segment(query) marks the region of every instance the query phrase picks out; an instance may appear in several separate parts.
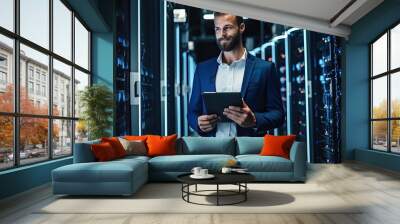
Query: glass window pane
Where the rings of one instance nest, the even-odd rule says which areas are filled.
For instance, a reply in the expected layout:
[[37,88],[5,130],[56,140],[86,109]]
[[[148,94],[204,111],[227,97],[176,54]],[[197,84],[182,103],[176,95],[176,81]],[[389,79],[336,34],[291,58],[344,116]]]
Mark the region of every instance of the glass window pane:
[[72,117],[72,74],[71,76],[72,70],[71,66],[65,64],[59,61],[54,59],[53,62],[53,92],[52,90],[53,98],[53,115],[65,117]]
[[400,67],[400,24],[391,30],[391,69],[394,69]]
[[45,48],[48,48],[49,42],[49,0],[34,0],[36,1],[28,0],[20,0],[20,32],[22,36],[31,41]]
[[69,155],[73,154],[72,153],[72,121],[70,120],[53,120],[53,132],[52,136],[53,140],[53,157],[59,157]]
[[26,46],[21,43],[20,64],[20,107],[21,113],[30,114],[34,114],[47,115],[48,113],[49,96],[48,91],[48,65],[49,57],[46,55]]
[[385,34],[373,43],[372,48],[372,58],[373,76],[380,74],[387,71],[387,34]]
[[14,88],[13,57],[13,40],[2,35],[0,35],[0,112],[14,112]]
[[53,51],[69,60],[72,60],[71,55],[71,51],[72,45],[71,41],[72,37],[72,24],[71,20],[72,16],[72,12],[59,0],[53,0],[53,18],[54,16],[53,25]]
[[75,117],[80,117],[81,112],[80,101],[80,92],[84,90],[85,88],[85,87],[89,85],[89,75],[80,71],[81,70],[75,69]]
[[14,162],[13,145],[13,128],[14,130],[13,122],[13,118],[10,116],[0,116],[0,166],[0,170],[8,168],[13,166]]
[[372,124],[372,133],[373,149],[384,151],[387,151],[387,121],[373,121]]
[[79,65],[84,68],[89,70],[89,33],[79,20],[75,17],[75,63]]
[[372,90],[373,112],[372,118],[387,118],[387,77],[385,76],[373,80]]
[[88,141],[88,129],[85,121],[83,120],[77,120],[79,121],[75,121],[75,143]]
[[20,120],[20,164],[25,164],[32,163],[49,159],[48,146],[48,119],[41,118],[21,117]]
[[0,26],[7,29],[11,31],[14,31],[14,24],[13,20],[14,14],[14,0],[1,0],[0,3]]
[[398,88],[399,88],[400,84],[400,72],[393,74],[391,74],[391,116],[394,117],[400,118],[400,92]]
[[392,140],[391,147],[391,151],[393,152],[400,153],[400,120],[394,120],[392,121],[391,122],[391,142]]

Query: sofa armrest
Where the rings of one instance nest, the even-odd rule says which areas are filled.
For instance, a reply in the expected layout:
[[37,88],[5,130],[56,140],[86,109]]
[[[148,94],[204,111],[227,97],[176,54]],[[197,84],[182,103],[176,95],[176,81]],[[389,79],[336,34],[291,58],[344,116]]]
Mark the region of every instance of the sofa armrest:
[[307,164],[306,147],[304,142],[301,142],[295,141],[292,146],[290,152],[290,159],[293,163],[294,169],[293,173],[293,177],[295,181],[305,181],[306,178]]
[[96,160],[91,150],[91,145],[94,144],[100,143],[100,141],[99,140],[96,140],[92,141],[77,143],[74,144],[73,163],[78,163],[95,162]]

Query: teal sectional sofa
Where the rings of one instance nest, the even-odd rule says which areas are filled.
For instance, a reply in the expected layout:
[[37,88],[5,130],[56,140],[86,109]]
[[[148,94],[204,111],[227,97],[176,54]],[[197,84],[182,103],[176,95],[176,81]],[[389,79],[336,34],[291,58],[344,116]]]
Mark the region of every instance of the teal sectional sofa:
[[226,164],[228,160],[235,159],[242,168],[247,168],[250,173],[254,175],[259,182],[304,182],[306,178],[306,151],[304,143],[295,141],[290,150],[290,159],[272,156],[258,156],[264,141],[262,137],[246,137],[226,138],[204,137],[182,137],[177,140],[177,155],[151,157],[141,156],[128,156],[121,159],[105,162],[96,162],[89,145],[99,142],[95,141],[75,144],[74,155],[74,163],[52,170],[52,185],[54,194],[81,195],[132,195],[143,185],[148,182],[175,181],[178,175],[189,172],[194,167],[199,166],[208,169],[212,172],[217,172]]

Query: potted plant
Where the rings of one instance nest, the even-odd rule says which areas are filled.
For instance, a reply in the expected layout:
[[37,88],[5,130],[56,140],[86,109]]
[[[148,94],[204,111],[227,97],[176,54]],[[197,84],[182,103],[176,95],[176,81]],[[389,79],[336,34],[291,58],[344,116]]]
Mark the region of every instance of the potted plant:
[[104,85],[100,84],[96,84],[87,87],[82,91],[80,92],[79,105],[82,110],[81,119],[83,120],[79,122],[80,126],[86,126],[89,140],[97,139],[103,137],[110,136],[110,134],[107,130],[111,128],[112,122],[113,95],[109,88]]

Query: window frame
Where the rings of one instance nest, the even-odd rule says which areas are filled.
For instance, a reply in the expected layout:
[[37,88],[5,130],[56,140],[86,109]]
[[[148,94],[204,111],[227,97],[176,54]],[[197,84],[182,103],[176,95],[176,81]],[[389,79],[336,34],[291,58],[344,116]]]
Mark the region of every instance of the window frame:
[[[400,117],[392,117],[391,98],[391,82],[392,76],[397,74],[400,70],[400,66],[396,68],[391,69],[391,30],[400,24],[400,19],[386,29],[370,42],[368,43],[369,51],[369,114],[369,150],[389,153],[394,154],[400,154],[400,152],[393,152],[392,149],[391,123],[394,121],[400,120]],[[386,77],[387,95],[387,102],[386,109],[387,111],[386,118],[373,118],[373,82],[374,80],[382,77]],[[373,44],[383,36],[383,35],[387,34],[387,53],[386,51],[387,59],[387,68],[385,72],[379,74],[373,75]],[[386,128],[387,128],[386,151],[381,150],[374,148],[373,139],[373,125],[372,125],[374,121],[387,121]]]
[[[71,32],[71,59],[67,59],[53,51],[53,31],[54,33],[53,24],[53,0],[48,0],[49,4],[49,47],[48,49],[27,39],[20,35],[20,0],[13,0],[14,19],[14,32],[0,26],[0,34],[13,40],[13,62],[11,70],[14,80],[14,108],[13,112],[4,112],[0,111],[0,115],[5,117],[10,116],[13,120],[13,149],[14,157],[13,166],[10,167],[0,168],[0,172],[17,168],[73,156],[75,137],[75,130],[76,122],[80,118],[75,116],[75,108],[72,106],[70,116],[59,116],[53,115],[53,58],[71,67],[71,90],[72,94],[71,105],[75,103],[76,94],[74,86],[75,78],[75,69],[76,69],[88,75],[89,81],[88,85],[92,86],[92,70],[91,43],[92,31],[75,10],[64,0],[58,0],[67,8],[71,11],[71,16],[70,20],[72,29]],[[48,56],[48,81],[46,91],[48,91],[48,105],[49,110],[46,115],[20,113],[20,45],[22,44]],[[19,143],[20,139],[20,119],[25,117],[30,118],[43,118],[47,119],[48,125],[48,133],[47,140],[49,144],[47,149],[48,153],[47,157],[40,161],[31,163],[21,164],[20,157]],[[62,120],[71,121],[72,128],[71,137],[71,153],[67,155],[57,156],[53,156],[54,148],[52,143],[53,123],[55,120]],[[81,23],[88,32],[88,70],[75,63],[75,18]],[[35,86],[36,74],[36,70],[33,70],[33,80]],[[26,78],[30,81],[30,75],[27,71]],[[40,75],[38,82],[41,83]]]

